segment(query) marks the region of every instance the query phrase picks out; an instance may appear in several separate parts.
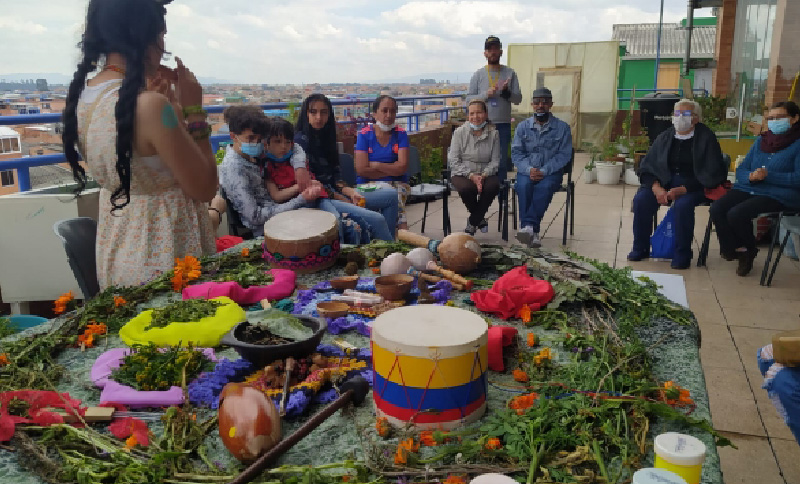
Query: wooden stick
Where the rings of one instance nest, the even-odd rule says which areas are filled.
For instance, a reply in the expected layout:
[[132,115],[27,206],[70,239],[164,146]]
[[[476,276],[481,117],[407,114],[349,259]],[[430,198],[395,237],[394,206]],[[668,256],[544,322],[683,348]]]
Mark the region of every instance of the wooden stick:
[[438,282],[442,280],[447,280],[452,283],[453,288],[459,291],[464,291],[465,289],[463,285],[445,278],[443,277],[433,275],[422,272],[414,272],[414,276],[415,275],[424,280],[429,282],[434,283]]
[[441,274],[449,280],[454,283],[462,285],[465,290],[470,291],[473,286],[473,281],[465,279],[465,278],[453,271],[445,269],[440,266],[433,261],[429,261],[427,265],[427,269],[436,271]]

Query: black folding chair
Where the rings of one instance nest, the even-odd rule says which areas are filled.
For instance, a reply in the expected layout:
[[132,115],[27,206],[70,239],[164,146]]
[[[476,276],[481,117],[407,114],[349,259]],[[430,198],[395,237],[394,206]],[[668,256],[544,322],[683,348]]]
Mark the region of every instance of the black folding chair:
[[[794,211],[785,211],[783,212],[773,212],[761,214],[758,217],[768,216],[773,217],[777,217],[777,221],[775,225],[767,255],[760,280],[760,285],[765,285],[770,286],[779,261],[787,243],[789,236],[793,233],[800,233],[800,224],[798,221],[798,212]],[[777,243],[781,226],[785,228],[787,232],[783,240],[780,244],[780,249],[776,256],[774,264],[768,277],[769,266]]]
[[53,227],[55,234],[61,239],[64,246],[69,264],[85,300],[93,298],[99,291],[99,285],[97,276],[95,247],[97,234],[97,223],[94,219],[87,217],[77,217],[56,222]]
[[223,198],[226,204],[226,210],[229,232],[232,235],[241,237],[246,240],[250,240],[254,238],[253,232],[242,223],[240,216],[227,196],[223,188],[220,186],[219,192],[221,197]]

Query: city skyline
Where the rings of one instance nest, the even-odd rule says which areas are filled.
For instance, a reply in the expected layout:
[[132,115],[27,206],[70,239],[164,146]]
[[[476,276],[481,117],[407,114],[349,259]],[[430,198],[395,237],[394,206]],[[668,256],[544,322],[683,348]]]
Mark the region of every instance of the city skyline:
[[[435,73],[459,73],[458,82],[469,82],[459,77],[484,64],[483,41],[488,34],[498,35],[505,44],[522,43],[575,42],[610,40],[612,24],[658,22],[660,1],[654,0],[635,6],[619,0],[564,0],[557,2],[505,0],[489,1],[387,1],[379,4],[362,0],[333,0],[323,3],[313,0],[298,0],[285,4],[247,2],[234,0],[222,4],[208,0],[176,0],[167,7],[166,49],[180,57],[200,78],[246,84],[378,83],[400,78],[427,77]],[[71,77],[78,59],[77,45],[85,16],[86,0],[40,0],[36,2],[9,2],[0,21],[0,42],[6,52],[0,76],[17,73],[55,73]],[[665,0],[664,22],[677,22],[687,14],[685,0]],[[696,16],[710,16],[710,8],[695,11]]]

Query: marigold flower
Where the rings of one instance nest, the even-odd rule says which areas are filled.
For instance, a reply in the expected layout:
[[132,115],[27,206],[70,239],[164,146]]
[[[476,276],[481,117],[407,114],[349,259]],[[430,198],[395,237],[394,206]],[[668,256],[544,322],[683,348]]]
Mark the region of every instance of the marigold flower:
[[174,292],[181,292],[186,285],[188,281],[185,281],[183,274],[179,271],[176,270],[173,275],[171,279],[172,286]]
[[132,449],[134,447],[138,444],[138,442],[135,435],[132,434],[126,439],[125,444],[125,449],[128,450]]
[[176,264],[174,270],[175,273],[182,273],[187,282],[199,278],[201,274],[201,265],[199,261],[195,256],[188,255],[182,259],[176,258]]
[[451,474],[441,483],[445,484],[465,484],[465,481],[463,477],[458,476]]
[[495,437],[493,437],[488,439],[484,447],[488,450],[497,450],[501,448],[502,448],[502,444],[499,438]]
[[512,373],[514,380],[518,381],[519,382],[525,382],[529,381],[529,377],[526,372],[520,369],[515,369]]
[[523,322],[528,323],[531,321],[531,307],[526,304],[524,304],[519,310],[517,315]]
[[419,448],[419,444],[415,444],[413,437],[408,437],[410,438],[405,439],[398,444],[401,447],[410,452],[417,452]]
[[532,332],[531,332],[527,334],[527,345],[528,347],[532,347],[536,345],[536,335]]
[[384,417],[380,417],[376,419],[375,427],[377,432],[379,436],[384,437],[388,437],[391,431],[391,427],[388,422],[388,419]]
[[245,247],[246,248],[242,248],[241,252],[241,256],[244,257],[249,257],[250,251],[250,249]]
[[664,390],[662,393],[662,397],[668,405],[685,406],[694,405],[694,403],[690,396],[689,390],[684,389],[672,381],[668,381],[664,383]]
[[511,409],[515,410],[518,415],[524,414],[525,410],[532,406],[535,402],[539,395],[535,393],[530,393],[528,394],[522,395],[512,398],[508,405]]
[[61,314],[65,312],[67,308],[68,303],[74,300],[74,296],[72,292],[68,291],[67,293],[63,293],[59,298],[54,301],[54,309],[53,309],[56,314]]
[[0,366],[4,366],[10,363],[10,361],[7,354],[6,353],[2,353],[1,355],[0,353]]
[[107,333],[107,326],[103,323],[89,323],[86,327],[84,334],[91,334],[102,335]]
[[369,267],[377,267],[379,264],[380,263],[376,260],[378,259],[371,259],[368,264]]
[[380,274],[380,268],[378,267],[372,267],[371,270],[373,274]]
[[397,465],[405,465],[407,461],[407,459],[406,455],[407,451],[401,447],[399,446],[398,445],[394,458],[394,464]]
[[428,430],[420,432],[419,439],[421,446],[436,446],[439,444],[434,437],[433,431]]
[[113,299],[115,308],[125,305],[127,302],[123,297],[119,296],[114,296]]
[[89,333],[85,332],[78,336],[78,343],[86,348],[90,348],[94,346],[94,337],[93,333],[87,332]]

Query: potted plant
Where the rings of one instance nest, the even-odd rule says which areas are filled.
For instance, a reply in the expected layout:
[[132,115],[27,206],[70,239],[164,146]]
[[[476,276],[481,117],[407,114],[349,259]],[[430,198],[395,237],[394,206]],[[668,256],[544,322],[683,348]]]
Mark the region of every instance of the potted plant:
[[595,166],[595,162],[592,158],[585,166],[583,174],[583,178],[585,183],[589,184],[595,182],[595,171],[594,173]]
[[597,180],[599,184],[607,185],[619,183],[622,170],[622,162],[625,158],[617,156],[617,149],[616,144],[606,140],[600,147],[601,161],[597,162]]
[[595,163],[597,160],[601,151],[597,145],[590,143],[584,142],[583,146],[590,156],[590,160],[585,166],[583,176],[584,182],[588,184],[594,182],[596,178],[596,165]]

